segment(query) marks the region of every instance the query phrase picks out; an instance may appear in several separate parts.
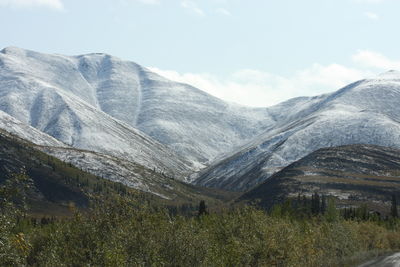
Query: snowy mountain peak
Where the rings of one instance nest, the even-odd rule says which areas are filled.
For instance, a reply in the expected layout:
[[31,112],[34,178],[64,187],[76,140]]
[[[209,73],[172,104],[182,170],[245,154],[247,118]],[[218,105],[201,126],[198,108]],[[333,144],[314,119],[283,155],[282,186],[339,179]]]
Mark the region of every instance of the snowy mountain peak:
[[0,52],[4,54],[20,54],[25,52],[26,50],[16,47],[12,46],[7,47],[3,48]]
[[[198,89],[189,85],[171,81],[131,61],[125,61],[111,55],[100,53],[72,56],[67,56],[56,54],[46,54],[7,46],[0,54],[0,109],[24,123],[28,124],[72,146],[104,153],[111,149],[113,157],[121,155],[153,169],[153,164],[160,169],[171,167],[176,163],[181,166],[184,173],[188,168],[187,163],[196,169],[256,136],[276,122],[265,108],[250,108],[229,104]],[[175,153],[179,156],[176,160],[172,157]],[[168,156],[167,149],[173,153]]]
[[400,80],[400,71],[394,70],[390,70],[388,71],[383,73],[379,75],[378,75],[377,79],[384,80]]

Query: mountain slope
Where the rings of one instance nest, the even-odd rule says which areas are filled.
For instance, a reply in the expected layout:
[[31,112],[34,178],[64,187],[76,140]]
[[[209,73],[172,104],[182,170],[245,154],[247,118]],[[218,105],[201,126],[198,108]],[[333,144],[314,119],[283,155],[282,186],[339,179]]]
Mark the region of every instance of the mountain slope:
[[[23,154],[38,154],[40,151],[55,157],[52,161],[60,160],[64,162],[77,167],[85,172],[84,176],[96,176],[113,182],[117,182],[138,190],[156,195],[164,199],[174,201],[178,201],[194,199],[207,198],[206,195],[228,195],[227,193],[221,192],[216,193],[212,190],[184,184],[165,173],[154,168],[150,169],[131,161],[101,153],[85,150],[73,148],[34,128],[21,122],[5,113],[0,110],[0,144],[5,143],[14,147],[22,147],[17,149],[13,148],[6,148],[0,156],[0,168],[2,168],[4,176],[10,173],[17,173],[26,166],[30,166],[34,163],[35,159],[28,161],[29,157],[21,160],[21,155],[9,151],[18,151]],[[7,128],[10,132],[6,132],[1,128]],[[49,157],[40,154],[42,159]],[[20,152],[21,148],[26,152]],[[3,171],[7,169],[12,171]],[[64,175],[60,173],[56,175]]]
[[[176,194],[175,189],[179,190],[180,185],[174,186],[179,181],[173,181],[165,172],[155,168],[150,169],[131,161],[105,154],[79,149],[73,148],[38,130],[21,122],[5,113],[0,110],[0,133],[3,139],[10,139],[15,142],[20,143],[46,153],[47,155],[51,155],[58,159],[71,164],[89,173],[106,179],[115,182],[119,182],[132,188],[151,193],[162,197],[166,199],[173,199],[177,196],[182,197],[182,194]],[[9,132],[2,130],[6,128]]]
[[202,199],[206,199],[210,202],[214,202],[218,199],[229,199],[236,195],[230,192],[224,192],[221,190],[215,190],[192,185],[185,183],[164,174],[129,161],[99,153],[71,148],[40,146],[34,146],[35,149],[46,153],[89,173],[93,174],[104,179],[123,184],[131,188],[137,189],[143,192],[150,193],[170,202],[177,203],[190,203],[195,204]]
[[66,147],[67,145],[48,135],[30,126],[19,121],[13,117],[4,112],[0,110],[0,129],[5,129],[12,134],[36,144],[39,145],[58,147]]
[[[0,70],[0,109],[6,112],[24,123],[29,124],[41,131],[50,135],[68,145],[78,148],[100,152],[132,161],[149,168],[154,168],[171,176],[184,177],[190,170],[189,164],[181,159],[166,147],[145,134],[123,122],[116,119],[87,103],[94,101],[90,92],[91,87],[83,87],[79,80],[84,80],[72,63],[68,65],[69,60],[59,56],[48,56],[17,49],[4,49],[0,55],[2,64]],[[38,61],[35,57],[41,58],[43,62]],[[31,57],[23,55],[35,55]],[[68,62],[63,65],[64,61]]]
[[270,114],[274,114],[274,108],[281,112],[284,107],[291,105],[295,107],[295,112],[281,113],[280,121],[269,131],[261,135],[226,158],[201,171],[197,176],[195,184],[240,191],[244,191],[266,180],[269,176],[291,163],[320,148],[352,144],[371,144],[400,148],[400,92],[400,73],[391,70],[375,79],[359,81],[343,88],[333,93],[312,98],[301,98],[292,100],[270,108]]
[[[43,131],[72,146],[92,150],[99,151],[97,136],[93,135],[85,139],[87,129],[96,127],[97,132],[103,127],[84,120],[89,116],[96,116],[93,122],[110,123],[111,117],[124,122],[131,127],[138,129],[192,162],[196,169],[216,157],[260,133],[274,124],[274,120],[265,108],[249,108],[227,103],[188,85],[170,81],[132,62],[124,61],[106,54],[92,54],[77,56],[48,55],[18,48],[10,47],[0,51],[0,109],[22,121]],[[134,151],[121,149],[122,143],[106,149],[117,148],[130,155]],[[100,134],[104,137],[123,130],[119,125],[115,131]],[[111,116],[107,118],[99,110]],[[181,162],[177,165],[186,165]]]
[[[100,178],[83,171],[35,149],[33,144],[27,141],[14,136],[4,131],[0,130],[0,186],[12,181],[11,187],[17,192],[23,191],[31,212],[35,213],[56,214],[64,214],[69,213],[68,209],[68,205],[73,202],[78,207],[87,207],[89,203],[89,193],[110,191],[115,192],[114,188],[120,188],[124,187],[115,183],[106,181]],[[14,180],[14,175],[19,175],[22,173],[26,174],[29,178]],[[16,197],[15,201],[19,202],[22,195]]]
[[369,205],[382,206],[389,207],[392,195],[400,195],[400,150],[391,148],[369,145],[351,145],[320,149],[295,162],[276,173],[264,182],[241,196],[239,201],[250,201],[259,200],[260,205],[268,208],[277,203],[282,203],[287,197],[297,198],[298,194],[309,196],[316,192],[320,195],[329,195],[338,197],[343,203],[352,204],[369,203]]
[[[31,214],[64,215],[72,213],[68,208],[72,202],[79,208],[87,208],[94,196],[106,197],[114,193],[130,198],[139,199],[141,204],[146,200],[150,200],[152,204],[163,205],[196,205],[201,199],[205,200],[210,204],[219,204],[235,196],[230,193],[193,186],[172,179],[131,162],[122,162],[118,159],[92,152],[63,147],[53,147],[39,146],[0,130],[0,186],[6,185],[12,190],[25,193],[15,197],[14,201],[19,202],[24,194]],[[12,176],[25,173],[29,178],[15,180]],[[54,154],[63,160],[58,159],[48,154]],[[135,190],[139,189],[144,192]]]

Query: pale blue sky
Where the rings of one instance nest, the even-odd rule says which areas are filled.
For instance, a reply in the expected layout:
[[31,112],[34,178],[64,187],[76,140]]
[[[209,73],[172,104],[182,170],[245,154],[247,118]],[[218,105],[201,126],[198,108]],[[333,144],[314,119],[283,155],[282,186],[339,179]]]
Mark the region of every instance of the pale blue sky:
[[333,90],[353,80],[376,74],[390,68],[400,68],[400,38],[398,33],[400,24],[400,1],[395,0],[230,0],[47,0],[0,0],[0,47],[15,46],[48,53],[58,53],[71,55],[95,52],[104,52],[150,67],[170,78],[191,83],[210,93],[228,100],[255,106],[270,105],[293,96],[318,94]]

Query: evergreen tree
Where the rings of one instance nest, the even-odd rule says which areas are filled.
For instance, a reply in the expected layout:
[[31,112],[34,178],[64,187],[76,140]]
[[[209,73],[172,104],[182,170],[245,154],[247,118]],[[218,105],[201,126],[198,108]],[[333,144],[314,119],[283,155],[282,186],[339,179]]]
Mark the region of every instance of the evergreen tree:
[[391,210],[391,216],[394,218],[398,218],[398,214],[397,205],[396,196],[394,195],[392,195]]
[[199,206],[198,216],[200,216],[208,214],[205,202],[204,200],[201,200]]
[[346,208],[344,208],[342,212],[343,216],[343,218],[347,220],[348,218],[349,220],[349,210]]
[[296,209],[300,209],[302,201],[301,202],[301,197],[300,192],[297,197],[296,205]]
[[312,214],[316,215],[320,213],[320,198],[318,194],[319,193],[316,193],[312,195],[312,204],[311,208]]
[[305,195],[303,195],[302,200],[302,204],[305,212],[307,213],[309,212],[308,207],[308,203],[307,199]]
[[322,195],[321,209],[321,213],[324,214],[325,214],[327,206],[326,200],[326,196],[324,195]]
[[368,210],[366,205],[364,204],[360,206],[356,211],[356,217],[361,220],[367,220],[369,216],[368,215]]
[[339,218],[339,214],[337,208],[336,210],[336,206],[334,198],[330,197],[328,200],[327,211],[326,209],[325,217],[329,222],[333,222],[338,220]]

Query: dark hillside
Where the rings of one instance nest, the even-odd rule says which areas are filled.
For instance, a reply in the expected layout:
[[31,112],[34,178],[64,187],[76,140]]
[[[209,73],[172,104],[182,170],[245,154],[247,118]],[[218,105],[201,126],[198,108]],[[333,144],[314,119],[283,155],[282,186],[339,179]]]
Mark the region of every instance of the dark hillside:
[[17,174],[24,173],[29,177],[30,188],[27,193],[27,200],[32,214],[62,215],[69,214],[71,205],[83,209],[89,207],[91,196],[108,196],[113,193],[137,199],[142,202],[149,201],[154,205],[171,206],[186,206],[195,208],[200,200],[205,200],[210,206],[218,205],[237,196],[232,193],[190,185],[173,179],[169,179],[159,174],[140,166],[143,171],[152,176],[158,176],[158,180],[165,181],[165,192],[169,198],[163,198],[146,192],[142,192],[126,186],[121,183],[111,181],[91,174],[38,150],[38,146],[32,144],[24,140],[11,135],[5,131],[0,131],[0,185]]
[[320,149],[290,165],[274,175],[265,182],[254,188],[241,196],[239,201],[250,201],[259,200],[261,205],[268,208],[275,204],[280,202],[289,197],[296,198],[299,194],[309,196],[316,192],[321,195],[329,195],[337,197],[340,203],[347,205],[358,205],[362,203],[368,204],[371,209],[382,210],[388,210],[392,195],[400,196],[400,150],[384,147],[368,145],[350,145],[344,146]]

